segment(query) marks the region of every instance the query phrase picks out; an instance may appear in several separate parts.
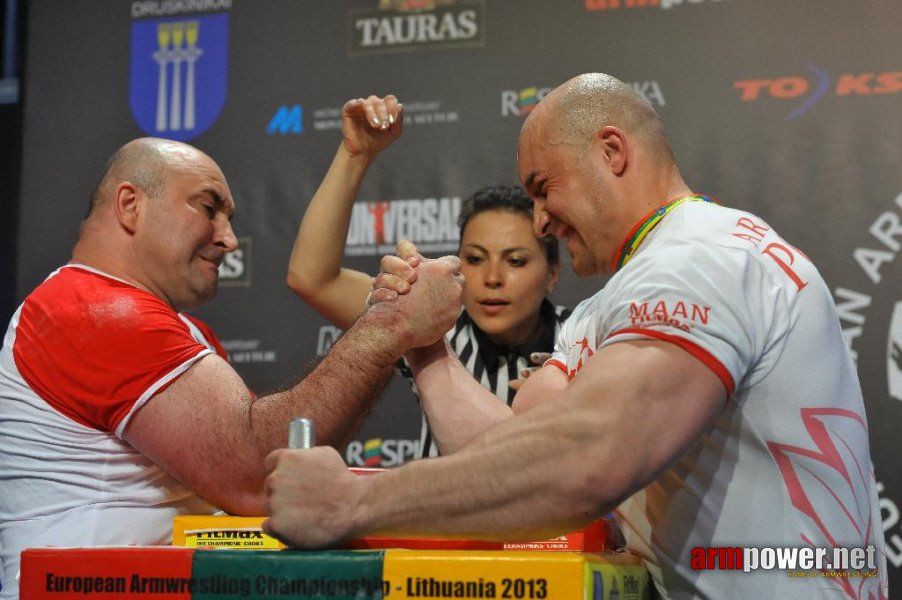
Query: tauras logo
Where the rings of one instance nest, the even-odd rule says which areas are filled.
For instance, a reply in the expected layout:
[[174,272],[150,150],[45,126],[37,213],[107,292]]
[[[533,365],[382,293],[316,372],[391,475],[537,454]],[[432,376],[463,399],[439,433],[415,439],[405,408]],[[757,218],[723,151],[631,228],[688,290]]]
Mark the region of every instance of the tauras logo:
[[[525,117],[553,88],[547,87],[530,86],[519,90],[502,90],[501,95],[501,113],[503,117],[514,116]],[[659,107],[666,105],[666,101],[659,83],[655,80],[627,82],[629,86],[652,106]]]
[[444,197],[440,198],[412,199],[358,203],[353,205],[345,252],[346,256],[379,255],[394,251],[394,245],[401,239],[412,240],[422,252],[456,252],[459,238],[459,231],[456,223],[461,202],[459,197]]
[[456,2],[452,0],[436,0],[428,3],[420,0],[381,1],[377,11],[350,11],[350,54],[356,54],[377,51],[391,51],[484,45],[484,5],[482,0]]

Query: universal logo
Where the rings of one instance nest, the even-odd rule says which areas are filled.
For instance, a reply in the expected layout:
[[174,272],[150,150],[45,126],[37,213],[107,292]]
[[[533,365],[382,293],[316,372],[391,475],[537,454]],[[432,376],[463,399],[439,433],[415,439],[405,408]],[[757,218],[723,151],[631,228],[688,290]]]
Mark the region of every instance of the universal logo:
[[225,255],[219,269],[219,287],[250,287],[251,283],[251,273],[252,237],[242,237],[238,239],[238,248],[233,252]]
[[349,10],[349,54],[354,55],[376,52],[386,52],[465,47],[481,47],[485,45],[485,17],[484,0],[380,0],[377,10]]
[[457,223],[461,202],[460,197],[441,197],[439,198],[411,199],[355,203],[352,210],[345,251],[345,256],[378,256],[393,252],[398,240],[407,239],[413,241],[422,253],[441,253],[456,252],[459,244],[459,231]]

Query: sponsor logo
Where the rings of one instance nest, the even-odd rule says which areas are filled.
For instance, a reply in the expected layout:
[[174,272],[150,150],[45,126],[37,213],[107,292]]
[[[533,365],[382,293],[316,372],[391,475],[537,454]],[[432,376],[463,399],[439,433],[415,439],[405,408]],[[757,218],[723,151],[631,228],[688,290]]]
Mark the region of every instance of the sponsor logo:
[[694,5],[713,2],[721,2],[726,0],[584,0],[586,10],[591,11],[601,11],[621,9],[644,8],[655,8],[668,9],[685,5]]
[[337,327],[329,325],[320,327],[318,335],[316,355],[320,357],[325,355],[342,334],[342,330]]
[[501,92],[501,112],[502,116],[524,116],[528,115],[541,99],[550,92],[552,88],[548,87],[539,88],[532,86],[517,91],[511,90],[505,90]]
[[[518,90],[502,90],[501,95],[501,116],[506,117],[514,116],[523,117],[529,114],[532,110],[553,88],[531,86]],[[666,105],[666,101],[659,83],[653,79],[649,81],[627,82],[627,85],[631,86],[635,92],[641,96],[652,106],[659,107]]]
[[261,348],[261,340],[257,339],[238,339],[234,340],[221,340],[222,346],[226,350],[229,364],[238,364],[271,363],[277,362],[277,351],[273,350],[268,350]]
[[238,239],[238,248],[233,252],[225,254],[223,261],[219,267],[219,287],[250,287],[251,283],[251,272],[250,267],[251,263],[252,237],[242,237]]
[[147,134],[182,141],[193,139],[208,129],[218,118],[225,103],[227,87],[228,14],[181,14],[184,8],[218,10],[230,8],[230,3],[198,0],[164,1],[158,2],[136,2],[132,4],[132,16],[171,15],[159,19],[137,20],[132,23],[130,69],[130,107],[138,126]]
[[796,266],[796,260],[808,259],[801,251],[789,244],[773,233],[771,229],[762,222],[757,221],[750,217],[743,217],[737,220],[732,235],[737,238],[742,239],[750,243],[760,250],[762,254],[772,261],[792,281],[799,292],[809,284],[797,272],[801,265]]
[[398,200],[357,203],[353,205],[345,252],[345,256],[380,256],[394,251],[396,242],[403,239],[412,240],[423,253],[456,252],[459,244],[459,230],[456,224],[460,209],[461,200],[458,196],[437,198]]
[[882,95],[902,92],[902,71],[845,73],[834,77],[824,69],[810,62],[806,66],[807,75],[789,75],[772,78],[749,79],[735,81],[733,86],[739,93],[740,100],[744,102],[772,101],[779,103],[788,103],[793,105],[786,114],[787,120],[793,120],[804,114],[826,97],[830,96],[837,97]]
[[649,302],[636,303],[631,301],[630,308],[631,325],[647,325],[653,323],[661,323],[673,326],[685,331],[691,331],[692,325],[686,322],[691,321],[708,324],[710,307],[682,301],[671,302],[669,306],[665,300],[660,300],[656,302],[652,301],[652,307],[649,309]]
[[197,531],[195,535],[199,539],[263,539],[263,531],[242,529],[235,530],[203,530]]
[[[446,108],[441,100],[420,101],[404,102],[404,126],[417,125],[450,124],[460,122],[460,116],[458,111]],[[313,129],[319,131],[341,129],[341,123],[342,107],[326,107],[314,110],[312,124]]]
[[694,547],[690,552],[692,570],[740,570],[747,572],[758,570],[777,570],[792,571],[803,570],[805,576],[842,578],[851,576],[868,577],[877,577],[876,548],[872,545],[865,548],[855,547],[816,548],[812,547],[765,547],[761,548],[745,547]]
[[364,441],[353,441],[348,445],[345,455],[346,462],[351,466],[372,468],[397,466],[416,456],[419,445],[419,440],[374,438]]
[[[887,271],[902,250],[902,192],[874,220],[868,228],[866,239],[852,250],[851,258],[859,268],[861,278],[855,286],[837,286],[833,292],[844,340],[852,358],[858,365],[859,351],[866,353],[867,358],[859,367],[859,371],[880,365],[870,373],[885,374],[885,385],[879,377],[860,375],[865,394],[871,404],[880,403],[884,398],[894,410],[902,400],[902,304],[898,289],[898,275]],[[902,531],[898,501],[888,493],[883,482],[878,481],[877,487],[885,540],[887,561],[897,568],[902,567]],[[872,433],[872,447],[886,446],[875,440]],[[892,454],[887,447],[884,451],[888,459]],[[891,465],[884,465],[884,469],[892,472]],[[895,438],[886,441],[895,445]]]
[[272,117],[267,126],[266,131],[268,135],[280,134],[284,135],[291,134],[299,134],[303,132],[303,108],[300,104],[295,104],[290,106],[286,105],[281,106]]
[[350,55],[369,53],[463,47],[480,47],[485,45],[484,0],[380,0],[377,10],[352,10],[349,14]]

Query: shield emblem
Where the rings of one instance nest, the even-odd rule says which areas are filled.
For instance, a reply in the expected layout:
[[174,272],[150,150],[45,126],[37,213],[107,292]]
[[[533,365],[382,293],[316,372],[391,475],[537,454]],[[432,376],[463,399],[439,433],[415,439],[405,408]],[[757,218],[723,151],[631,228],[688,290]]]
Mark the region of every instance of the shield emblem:
[[225,102],[227,86],[228,30],[228,14],[193,15],[155,20],[136,21],[132,25],[130,85],[130,107],[138,125],[148,135],[182,141],[197,137],[212,125],[220,115]]

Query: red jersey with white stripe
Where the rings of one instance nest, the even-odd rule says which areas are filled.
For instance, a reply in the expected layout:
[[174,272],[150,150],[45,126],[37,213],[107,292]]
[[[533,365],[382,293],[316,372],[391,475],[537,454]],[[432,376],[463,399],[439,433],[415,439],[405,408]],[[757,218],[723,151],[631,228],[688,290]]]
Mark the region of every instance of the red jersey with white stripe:
[[137,410],[203,357],[214,352],[226,356],[212,332],[204,323],[179,313],[155,295],[106,274],[78,265],[67,265],[55,272],[29,295],[12,318],[0,354],[0,577],[3,585],[0,598],[14,597],[19,552],[25,547],[169,543],[174,515],[212,513],[215,509],[123,441],[123,432]]
[[[855,368],[846,350],[831,294],[812,263],[756,216],[709,203],[693,202],[677,207],[660,222],[622,269],[615,273],[603,289],[579,305],[563,327],[551,363],[576,378],[588,358],[600,348],[620,341],[654,339],[676,344],[704,363],[723,383],[730,397],[710,430],[691,450],[647,487],[624,502],[616,512],[631,550],[643,556],[663,597],[754,598],[882,598],[888,593],[885,552],[863,402]],[[692,548],[832,547],[876,548],[878,577],[788,577],[786,571],[692,570]]]

